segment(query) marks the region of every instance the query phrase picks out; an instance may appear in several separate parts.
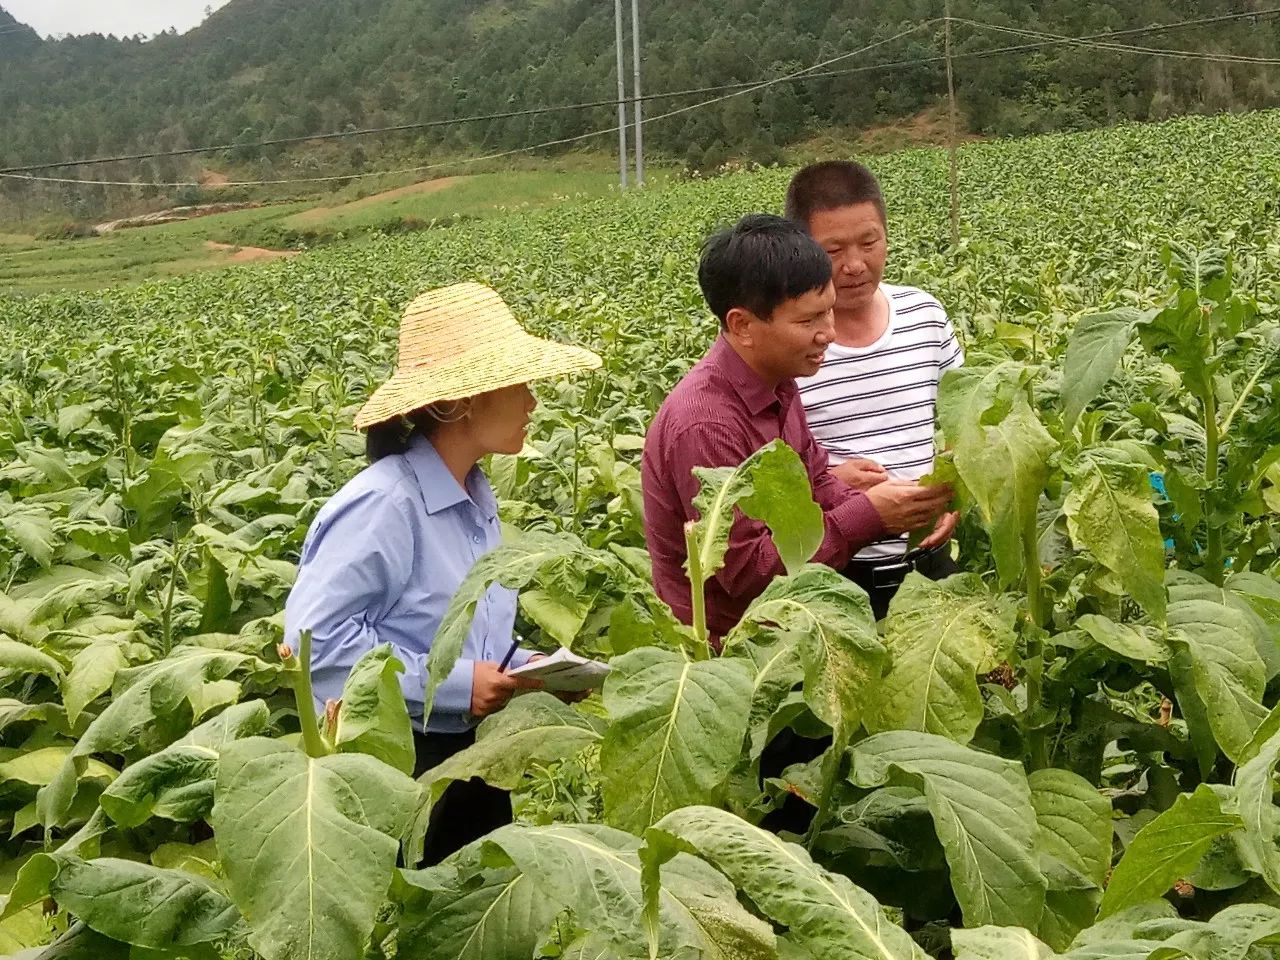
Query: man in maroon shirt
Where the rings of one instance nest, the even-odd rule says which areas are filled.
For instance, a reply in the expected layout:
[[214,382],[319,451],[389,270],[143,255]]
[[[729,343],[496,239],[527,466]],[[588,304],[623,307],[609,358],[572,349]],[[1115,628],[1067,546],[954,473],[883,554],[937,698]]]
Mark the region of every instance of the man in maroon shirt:
[[[841,570],[859,549],[883,537],[933,524],[951,497],[950,489],[889,480],[860,493],[828,473],[828,454],[815,441],[807,425],[794,378],[816,374],[834,334],[831,260],[803,227],[771,215],[757,213],[709,239],[703,249],[698,279],[708,306],[721,322],[721,334],[707,355],[695,365],[662,404],[645,438],[642,479],[646,537],[657,593],[685,623],[691,622],[691,589],[684,568],[686,557],[684,523],[697,517],[692,502],[700,487],[691,470],[696,467],[737,466],[762,446],[779,437],[801,456],[824,517],[825,537],[813,560]],[[732,529],[723,568],[706,585],[707,626],[712,636],[723,637],[783,566],[765,525],[738,514]]]

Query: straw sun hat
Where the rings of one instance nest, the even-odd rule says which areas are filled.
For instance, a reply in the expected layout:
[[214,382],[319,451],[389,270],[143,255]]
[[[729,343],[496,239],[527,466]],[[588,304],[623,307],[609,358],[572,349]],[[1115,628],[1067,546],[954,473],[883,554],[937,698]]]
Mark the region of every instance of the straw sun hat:
[[518,384],[598,368],[602,359],[591,351],[538,338],[526,333],[497,292],[478,283],[463,283],[422,293],[406,307],[400,324],[397,368],[391,378],[377,389],[355,417],[355,426],[360,429],[401,416],[431,403],[459,399]]

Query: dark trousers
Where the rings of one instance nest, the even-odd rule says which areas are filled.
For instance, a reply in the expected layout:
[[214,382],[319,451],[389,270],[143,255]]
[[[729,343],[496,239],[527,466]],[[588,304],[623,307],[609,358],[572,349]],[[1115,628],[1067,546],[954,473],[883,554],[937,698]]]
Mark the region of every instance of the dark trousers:
[[[843,570],[844,575],[867,591],[876,620],[885,618],[889,604],[907,573],[913,569],[932,580],[940,580],[960,570],[949,553],[949,544],[896,564],[879,564],[852,562]],[[815,739],[803,737],[788,728],[782,730],[765,748],[760,761],[760,779],[777,777],[790,765],[809,762],[823,753],[832,744],[831,736]],[[782,806],[763,817],[760,827],[777,832],[787,831],[801,835],[807,830],[815,811],[811,804],[795,795],[787,795]]]
[[[466,781],[455,781],[450,784],[432,810],[425,841],[423,866],[432,866],[473,841],[512,821],[512,810],[509,793],[491,786],[477,778]],[[474,743],[474,730],[459,734],[431,733],[414,735],[416,758],[414,776],[418,776]]]
[[890,602],[908,573],[914,570],[932,580],[939,580],[958,572],[959,568],[950,555],[950,544],[945,544],[937,548],[914,556],[910,552],[902,562],[851,561],[842,572],[849,579],[861,586],[869,595],[875,619],[880,620],[886,616]]

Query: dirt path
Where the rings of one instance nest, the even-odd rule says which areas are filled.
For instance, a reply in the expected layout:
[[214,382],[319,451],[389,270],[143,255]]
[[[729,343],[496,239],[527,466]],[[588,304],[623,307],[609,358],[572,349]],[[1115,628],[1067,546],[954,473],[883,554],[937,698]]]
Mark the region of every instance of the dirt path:
[[316,207],[294,215],[288,219],[292,224],[300,226],[322,222],[334,214],[355,211],[391,200],[411,195],[435,193],[448,188],[466,178],[454,176],[424,181],[375,194],[345,204],[329,207]]
[[263,248],[239,246],[211,241],[206,241],[205,248],[212,251],[231,252],[228,261],[234,263],[244,263],[271,260],[296,256],[301,251],[283,250],[272,250]]

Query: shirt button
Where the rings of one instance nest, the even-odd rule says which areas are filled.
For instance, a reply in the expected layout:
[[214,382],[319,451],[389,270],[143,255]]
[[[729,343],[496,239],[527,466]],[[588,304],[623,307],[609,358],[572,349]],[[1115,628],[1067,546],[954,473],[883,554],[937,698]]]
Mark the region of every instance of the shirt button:
[[473,542],[477,544],[481,543],[481,537],[477,535],[473,535]]

